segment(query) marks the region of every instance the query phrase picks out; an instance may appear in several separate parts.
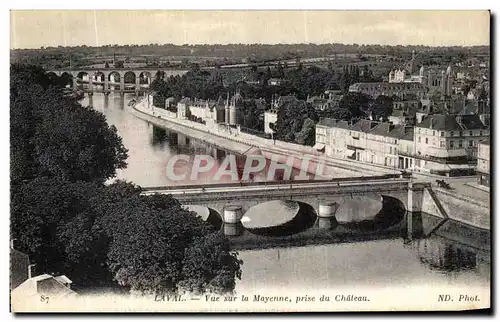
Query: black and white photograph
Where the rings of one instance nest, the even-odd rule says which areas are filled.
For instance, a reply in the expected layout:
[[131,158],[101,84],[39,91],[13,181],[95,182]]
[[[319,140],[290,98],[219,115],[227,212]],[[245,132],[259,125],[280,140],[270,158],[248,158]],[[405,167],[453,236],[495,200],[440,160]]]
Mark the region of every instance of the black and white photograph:
[[490,172],[492,123],[491,11],[485,10],[19,10],[10,10],[9,86],[10,176],[9,272],[11,313],[40,312],[97,313],[266,312],[329,312],[488,311],[491,307],[491,248]]

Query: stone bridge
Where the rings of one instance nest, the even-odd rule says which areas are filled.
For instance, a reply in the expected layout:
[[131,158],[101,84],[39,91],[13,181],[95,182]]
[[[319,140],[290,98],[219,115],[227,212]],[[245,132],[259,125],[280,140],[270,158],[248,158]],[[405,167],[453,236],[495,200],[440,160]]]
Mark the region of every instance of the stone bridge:
[[[410,222],[412,219],[412,213],[421,213],[424,196],[424,191],[430,187],[430,182],[413,182],[407,179],[394,178],[395,179],[326,182],[294,183],[280,184],[280,183],[239,186],[235,184],[231,186],[206,185],[206,186],[175,188],[177,187],[144,189],[143,194],[171,194],[185,205],[203,206],[219,214],[222,219],[227,223],[239,222],[242,216],[251,208],[262,203],[274,200],[287,200],[299,202],[313,209],[316,215],[321,218],[335,217],[338,222],[356,222],[373,219],[382,208],[384,198],[392,201],[394,205],[404,209]],[[235,220],[227,217],[234,217],[232,210],[238,208],[240,213]],[[409,233],[413,230],[412,223],[408,222]]]
[[[72,86],[75,91],[79,85],[88,84],[87,91],[92,92],[97,91],[106,93],[110,91],[110,86],[117,86],[119,92],[132,91],[137,91],[146,90],[151,82],[158,72],[163,72],[165,77],[175,76],[177,75],[182,76],[190,70],[184,69],[154,68],[142,67],[144,68],[105,68],[101,69],[93,68],[69,69],[48,70],[46,74],[54,74],[60,77],[65,75],[72,79]],[[96,85],[100,85],[99,89]],[[126,78],[129,80],[127,83]]]

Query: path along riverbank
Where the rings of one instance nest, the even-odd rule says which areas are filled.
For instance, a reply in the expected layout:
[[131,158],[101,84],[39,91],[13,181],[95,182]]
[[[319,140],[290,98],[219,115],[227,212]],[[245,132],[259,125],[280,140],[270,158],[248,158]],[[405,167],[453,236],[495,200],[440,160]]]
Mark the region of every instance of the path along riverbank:
[[[355,161],[350,161],[329,157],[311,147],[275,140],[267,139],[246,133],[233,131],[232,132],[210,129],[205,125],[191,121],[176,118],[175,113],[156,107],[148,103],[147,99],[143,99],[132,105],[134,113],[137,117],[141,118],[161,127],[165,127],[203,141],[240,154],[245,154],[253,148],[259,149],[265,157],[270,159],[275,158],[292,156],[296,159],[295,168],[300,168],[303,159],[309,159],[310,165],[316,165],[319,161],[325,165],[322,175],[327,178],[333,177],[370,176],[399,173],[398,169],[363,164]],[[320,176],[322,174],[312,171]],[[311,166],[314,171],[316,166]]]

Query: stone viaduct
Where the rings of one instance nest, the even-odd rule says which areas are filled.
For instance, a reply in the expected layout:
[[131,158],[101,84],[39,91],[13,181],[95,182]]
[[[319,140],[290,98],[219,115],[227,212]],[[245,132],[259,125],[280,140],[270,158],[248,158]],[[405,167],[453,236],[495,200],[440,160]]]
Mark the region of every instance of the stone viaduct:
[[[144,67],[142,68],[96,68],[66,69],[50,70],[46,73],[53,74],[60,76],[67,75],[72,78],[72,86],[74,90],[78,89],[79,85],[88,84],[88,88],[83,89],[88,92],[98,92],[109,93],[112,85],[119,88],[115,91],[124,92],[135,92],[147,90],[152,80],[158,72],[164,72],[164,76],[167,77],[186,74],[189,70],[185,69],[151,68]],[[125,82],[127,77],[133,82]]]

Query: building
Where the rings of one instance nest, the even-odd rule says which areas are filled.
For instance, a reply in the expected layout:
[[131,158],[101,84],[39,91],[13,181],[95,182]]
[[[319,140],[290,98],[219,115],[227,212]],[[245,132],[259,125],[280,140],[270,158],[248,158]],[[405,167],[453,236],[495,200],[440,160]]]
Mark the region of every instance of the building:
[[323,148],[327,156],[339,158],[345,158],[353,154],[347,154],[346,144],[346,139],[349,135],[350,129],[350,123],[343,120],[337,120],[329,118],[322,118],[316,125],[316,148],[320,150]]
[[[393,168],[441,175],[452,176],[473,173],[476,167],[479,142],[489,138],[489,129],[484,126],[477,115],[447,115],[437,114],[424,117],[422,122],[413,127],[402,124],[394,124],[390,122],[377,122],[369,120],[360,120],[352,125],[348,122],[331,119],[322,119],[316,126],[316,141],[318,149],[324,147],[325,155],[333,157],[354,160]],[[481,179],[486,182],[486,175]],[[489,146],[483,148],[485,149],[489,152]],[[484,168],[482,173],[487,173]]]
[[270,108],[264,112],[264,132],[268,134],[274,133],[271,127],[271,124],[276,124],[278,111],[280,107],[290,102],[299,100],[293,95],[288,95],[286,96],[273,96],[271,101]]
[[207,100],[191,99],[186,97],[180,100],[177,104],[177,118],[182,119],[187,119],[206,124],[207,126],[212,127],[219,123],[223,123],[232,126],[240,125],[242,122],[244,102],[242,97],[238,92],[230,99],[228,94],[225,104],[220,97],[217,101],[211,100]]
[[284,84],[285,82],[285,80],[278,78],[270,78],[267,82],[268,85],[271,86],[280,86]]
[[405,125],[416,125],[416,114],[419,109],[421,105],[420,100],[393,100],[393,110],[392,114],[388,118],[389,122],[391,122],[396,125],[402,124]]
[[473,164],[477,156],[477,148],[479,141],[489,138],[489,130],[486,128],[477,115],[450,115],[436,114],[424,117],[423,121],[415,126],[415,153],[413,156],[415,160],[414,170],[433,174],[450,175],[465,173],[471,173],[475,167]]
[[356,92],[365,94],[370,96],[375,99],[381,95],[390,96],[388,97],[396,96],[402,99],[407,95],[414,95],[418,98],[422,98],[427,93],[427,89],[425,85],[421,83],[415,82],[393,83],[379,82],[372,82],[370,83],[358,83],[352,84],[349,88],[349,92]]
[[478,147],[477,157],[478,161],[477,166],[478,179],[478,183],[484,186],[490,186],[490,143],[489,139],[478,142]]
[[277,111],[275,108],[271,108],[271,109],[265,111],[264,114],[264,131],[266,134],[270,134],[274,133],[274,130],[270,127],[275,125],[277,121]]
[[33,271],[33,265],[30,265],[27,279],[17,287],[11,291],[12,302],[22,303],[22,301],[31,300],[35,300],[40,301],[40,296],[43,295],[50,298],[52,300],[71,298],[78,295],[75,291],[71,290],[71,280],[64,275],[55,277],[49,274],[45,274],[34,276]]
[[347,158],[363,162],[370,162],[371,160],[366,152],[368,148],[367,139],[368,132],[369,132],[380,122],[370,121],[372,120],[361,119],[351,126],[349,130],[349,134],[346,139]]
[[395,129],[395,125],[388,122],[381,122],[377,124],[366,133],[366,141],[367,147],[364,152],[365,156],[364,158],[366,162],[392,167],[397,167],[398,153],[397,139],[389,136],[389,133]]
[[28,279],[28,274],[29,264],[30,264],[28,255],[14,248],[14,241],[11,241],[10,254],[10,290],[11,290],[17,287],[26,280]]

